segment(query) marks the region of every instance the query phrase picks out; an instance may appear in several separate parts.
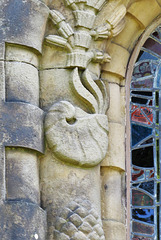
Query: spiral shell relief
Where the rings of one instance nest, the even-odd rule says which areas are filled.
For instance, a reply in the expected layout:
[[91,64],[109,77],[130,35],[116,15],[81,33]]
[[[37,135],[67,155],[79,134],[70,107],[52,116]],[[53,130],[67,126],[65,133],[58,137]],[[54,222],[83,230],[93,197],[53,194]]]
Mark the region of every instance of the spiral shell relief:
[[107,151],[108,141],[108,135],[107,137],[108,129],[108,125],[107,116],[102,114],[89,114],[77,107],[74,107],[70,102],[64,101],[55,104],[50,108],[45,120],[46,136],[49,146],[58,158],[66,162],[82,166],[86,166],[88,167],[96,165],[105,157]]

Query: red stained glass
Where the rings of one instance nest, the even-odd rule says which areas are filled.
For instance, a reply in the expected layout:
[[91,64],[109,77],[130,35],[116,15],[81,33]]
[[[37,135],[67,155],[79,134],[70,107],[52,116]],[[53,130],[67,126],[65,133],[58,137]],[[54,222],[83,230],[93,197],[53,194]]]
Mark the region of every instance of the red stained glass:
[[[148,107],[143,107],[139,108],[136,109],[136,106],[135,107],[136,110],[132,113],[131,116],[132,121],[138,122],[146,124],[151,125],[151,123],[153,120],[153,116],[152,109],[146,108]],[[133,108],[131,109],[133,110]]]
[[154,178],[154,170],[149,170],[151,171],[146,171],[146,178],[151,179],[149,178]]
[[132,105],[131,110],[134,110],[138,108],[138,106],[134,105]]
[[152,100],[150,100],[148,105],[151,106],[152,106],[152,102],[153,104]]
[[151,226],[147,224],[139,222],[133,222],[132,227],[133,225],[133,232],[135,232],[145,234],[153,235],[154,233],[154,226]]
[[133,190],[132,193],[132,204],[135,206],[152,206],[153,204],[153,198],[152,200],[149,196],[142,192],[137,190]]
[[146,175],[146,179],[150,179],[154,178],[154,171],[153,169],[144,171],[145,170],[143,170],[139,168],[133,167],[132,170],[132,181],[144,180]]
[[133,168],[132,179],[132,181],[136,181],[140,179],[141,178],[142,179],[146,178],[144,176],[144,170],[137,168]]

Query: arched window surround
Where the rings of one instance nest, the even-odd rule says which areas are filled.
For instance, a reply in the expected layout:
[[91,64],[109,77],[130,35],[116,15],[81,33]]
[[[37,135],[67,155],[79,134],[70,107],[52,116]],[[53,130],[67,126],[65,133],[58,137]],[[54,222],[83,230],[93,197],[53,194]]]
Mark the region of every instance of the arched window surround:
[[131,171],[131,148],[130,144],[131,134],[130,112],[130,87],[133,70],[133,68],[139,54],[141,48],[144,44],[146,40],[147,40],[149,36],[161,23],[161,18],[159,17],[145,30],[136,44],[129,59],[126,76],[126,136],[125,134],[126,138],[126,191],[127,211],[127,215],[126,219],[127,227],[127,240],[130,240],[131,231],[130,222],[130,197],[131,199],[130,191]]

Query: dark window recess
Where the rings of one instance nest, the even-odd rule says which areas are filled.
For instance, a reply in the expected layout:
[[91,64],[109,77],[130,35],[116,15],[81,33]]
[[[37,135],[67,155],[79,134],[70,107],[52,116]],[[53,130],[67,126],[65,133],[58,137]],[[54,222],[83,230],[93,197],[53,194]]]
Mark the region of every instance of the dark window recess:
[[136,184],[131,185],[134,187],[138,187],[140,183],[138,183]]
[[160,34],[156,31],[152,33],[153,36],[159,39],[160,39],[159,35]]
[[153,138],[150,138],[148,139],[141,144],[142,145],[150,144],[153,143]]
[[[145,99],[140,97],[133,97],[132,95],[131,100],[134,104],[135,103],[143,104],[147,104],[148,100],[149,99]],[[144,96],[149,96],[147,97],[152,96],[152,92],[146,91],[132,91],[131,94],[139,95]]]
[[152,92],[150,91],[133,91],[130,93],[135,94],[146,96],[152,96]]
[[152,167],[154,166],[153,159],[153,147],[143,147],[145,148],[137,149],[132,151],[132,164],[140,167]]
[[143,104],[147,104],[148,101],[149,100],[140,98],[132,97],[131,100],[133,103]]

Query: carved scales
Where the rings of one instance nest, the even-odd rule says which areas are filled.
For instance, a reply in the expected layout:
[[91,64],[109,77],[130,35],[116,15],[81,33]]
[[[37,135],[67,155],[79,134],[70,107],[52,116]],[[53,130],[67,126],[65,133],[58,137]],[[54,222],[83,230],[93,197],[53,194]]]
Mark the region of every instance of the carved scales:
[[106,155],[108,143],[108,122],[107,117],[105,114],[108,108],[108,96],[103,81],[88,70],[88,63],[93,62],[102,63],[110,61],[110,56],[107,54],[95,49],[90,49],[92,41],[103,39],[117,35],[124,28],[124,23],[123,19],[127,9],[122,5],[116,9],[115,8],[114,16],[107,20],[105,24],[95,29],[93,28],[96,16],[106,2],[106,0],[65,0],[66,4],[72,9],[75,19],[75,30],[66,22],[64,16],[59,12],[55,10],[50,10],[50,18],[56,26],[60,36],[54,35],[50,35],[45,38],[47,42],[67,49],[68,54],[66,67],[73,69],[70,83],[72,90],[79,100],[88,107],[88,113],[76,106],[74,106],[69,102],[65,101],[61,101],[55,104],[50,108],[45,120],[46,136],[47,140],[50,147],[58,158],[66,162],[81,166],[91,167],[97,165]]
[[102,226],[102,222],[97,212],[93,207],[90,201],[86,200],[78,199],[78,200],[70,202],[68,206],[64,208],[57,219],[54,233],[55,237],[56,240],[61,240],[59,239],[68,240],[105,240],[104,232],[103,231]]

